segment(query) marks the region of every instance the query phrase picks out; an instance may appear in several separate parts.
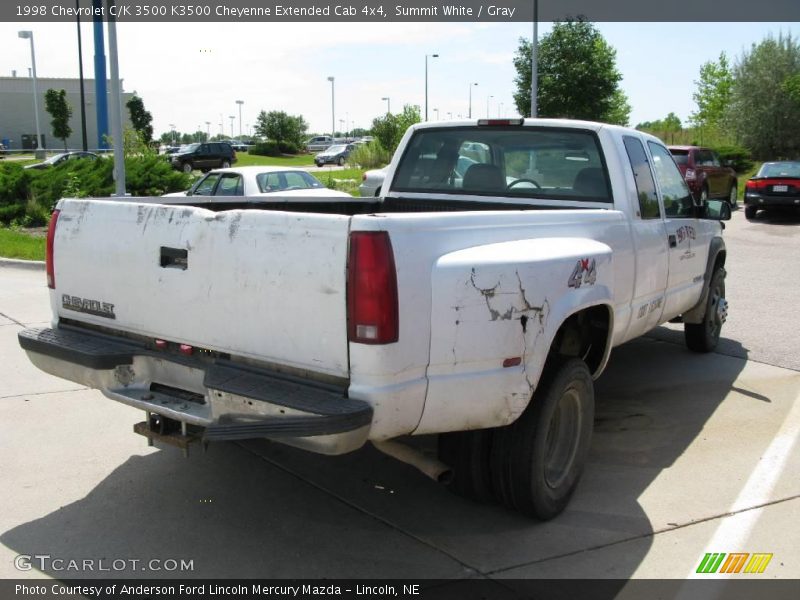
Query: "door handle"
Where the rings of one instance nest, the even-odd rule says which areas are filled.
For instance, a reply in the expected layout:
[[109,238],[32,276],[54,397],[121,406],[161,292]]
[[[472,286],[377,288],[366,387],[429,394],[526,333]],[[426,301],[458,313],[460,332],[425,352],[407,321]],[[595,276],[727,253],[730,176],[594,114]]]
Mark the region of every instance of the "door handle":
[[668,235],[668,239],[669,247],[673,248],[677,247],[677,239],[675,235]]

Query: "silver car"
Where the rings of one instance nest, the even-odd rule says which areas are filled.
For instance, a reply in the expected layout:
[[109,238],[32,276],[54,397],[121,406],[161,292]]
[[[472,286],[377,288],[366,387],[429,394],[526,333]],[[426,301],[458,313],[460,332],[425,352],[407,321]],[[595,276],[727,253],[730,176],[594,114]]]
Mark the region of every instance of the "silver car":
[[365,172],[362,177],[362,182],[359,187],[359,192],[361,197],[375,197],[380,195],[381,187],[386,175],[387,166],[381,169],[371,170]]

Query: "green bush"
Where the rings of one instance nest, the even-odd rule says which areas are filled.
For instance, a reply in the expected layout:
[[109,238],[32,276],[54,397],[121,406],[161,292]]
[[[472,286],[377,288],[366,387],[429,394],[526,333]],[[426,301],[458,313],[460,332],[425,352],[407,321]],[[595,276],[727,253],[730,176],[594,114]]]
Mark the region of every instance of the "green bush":
[[257,144],[249,150],[250,154],[265,156],[281,156],[281,150],[277,142],[269,140],[270,141],[261,142]]
[[752,169],[754,163],[748,150],[739,146],[727,145],[713,148],[723,162],[727,162],[737,173],[743,173]]
[[381,168],[390,162],[392,157],[391,153],[383,147],[379,140],[374,140],[366,144],[358,144],[348,158],[350,164],[357,165],[363,169],[370,169]]
[[[107,197],[115,192],[113,176],[113,159],[103,157],[95,161],[85,160],[70,161],[64,164],[40,170],[25,170],[17,165],[1,165],[0,170],[0,222],[8,224],[13,222],[25,226],[38,226],[46,224],[54,206],[62,197]],[[164,158],[151,153],[126,158],[126,191],[134,196],[159,196],[166,193],[188,189],[191,179],[188,175],[174,170]]]
[[173,169],[170,164],[163,156],[152,154],[147,154],[126,159],[126,184],[127,192],[134,196],[158,196],[168,193],[187,190],[192,179],[187,174]]
[[291,154],[295,155],[300,153],[301,151],[300,147],[296,143],[289,141],[279,141],[278,144],[281,153],[286,154]]

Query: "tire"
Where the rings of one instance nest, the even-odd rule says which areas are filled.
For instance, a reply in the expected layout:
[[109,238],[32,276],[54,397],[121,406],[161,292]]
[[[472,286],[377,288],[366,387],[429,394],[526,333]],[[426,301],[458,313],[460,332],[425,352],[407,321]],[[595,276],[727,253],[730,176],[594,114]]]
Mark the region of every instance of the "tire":
[[339,157],[337,161],[337,163],[339,166],[343,166],[345,162],[345,161],[344,157]]
[[708,188],[706,184],[705,183],[701,189],[700,196],[699,198],[700,202],[704,204],[708,199],[709,197],[709,193]]
[[733,183],[731,186],[728,197],[728,202],[732,210],[737,207],[737,195],[738,191],[736,183]]
[[684,325],[685,341],[688,348],[694,352],[707,353],[715,349],[719,341],[722,326],[727,318],[727,303],[725,299],[725,273],[723,268],[717,268],[711,278],[705,314],[702,322],[698,324],[687,323]]
[[220,167],[226,169],[231,167],[231,165],[230,161],[226,160],[223,160]]
[[756,219],[757,215],[758,208],[753,205],[745,205],[745,216],[747,220],[752,220]]
[[564,510],[576,488],[584,468],[591,441],[594,413],[594,392],[592,378],[588,368],[581,359],[571,358],[548,370],[543,377],[527,408],[515,423],[494,431],[490,456],[492,482],[496,497],[508,507],[540,520],[552,519]]
[[189,162],[184,162],[182,165],[182,171],[187,174],[191,174],[193,170],[193,165]]
[[494,496],[492,488],[490,465],[490,454],[492,435],[492,429],[455,432],[440,434],[439,439],[438,451],[439,459],[453,469],[453,479],[447,488],[457,494],[479,502],[488,503],[494,501]]

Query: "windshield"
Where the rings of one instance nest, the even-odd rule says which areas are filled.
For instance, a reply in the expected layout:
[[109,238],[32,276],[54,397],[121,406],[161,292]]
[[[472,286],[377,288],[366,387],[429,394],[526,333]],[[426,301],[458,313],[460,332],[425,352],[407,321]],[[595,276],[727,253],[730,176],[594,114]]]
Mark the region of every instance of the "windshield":
[[266,193],[299,190],[324,188],[325,186],[311,175],[303,171],[283,171],[279,172],[273,172],[261,173],[256,176],[258,186],[260,193]]
[[764,163],[756,176],[761,178],[770,177],[800,177],[800,162],[781,162],[777,163]]
[[595,134],[587,130],[528,127],[467,127],[419,130],[412,138],[398,168],[394,191],[445,194],[467,194],[529,198],[540,198],[604,202],[612,202],[605,164]]
[[181,146],[179,151],[182,152],[192,152],[199,148],[200,144],[198,143],[192,143],[194,144],[185,145]]
[[336,145],[328,148],[325,152],[328,153],[338,153],[343,151],[347,148],[346,147],[345,145]]

